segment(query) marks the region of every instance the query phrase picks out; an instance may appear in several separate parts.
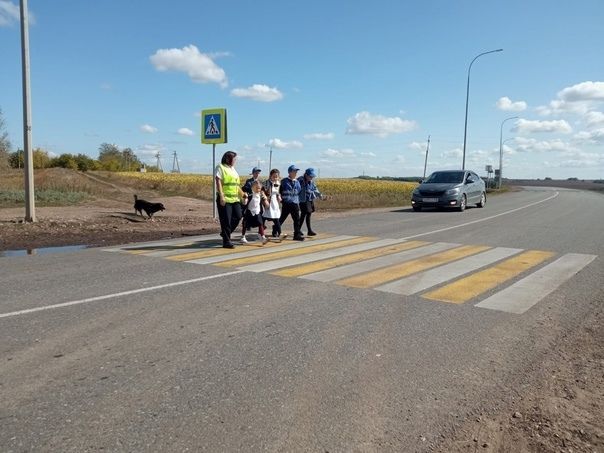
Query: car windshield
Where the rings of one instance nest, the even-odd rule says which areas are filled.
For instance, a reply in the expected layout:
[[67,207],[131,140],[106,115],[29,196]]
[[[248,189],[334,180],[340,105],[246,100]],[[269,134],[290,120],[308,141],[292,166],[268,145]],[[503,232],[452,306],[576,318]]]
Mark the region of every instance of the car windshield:
[[463,170],[458,172],[436,172],[431,174],[423,183],[463,183],[464,174]]

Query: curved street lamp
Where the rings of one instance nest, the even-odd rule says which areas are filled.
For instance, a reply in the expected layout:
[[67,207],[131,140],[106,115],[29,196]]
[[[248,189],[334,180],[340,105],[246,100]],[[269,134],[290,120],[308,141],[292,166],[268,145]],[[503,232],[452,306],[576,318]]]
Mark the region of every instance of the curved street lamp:
[[501,122],[500,131],[500,139],[499,160],[499,172],[498,189],[501,189],[502,179],[502,169],[503,151],[502,132],[505,121],[506,122],[509,120],[520,118],[517,116],[512,116],[514,117],[509,117],[505,119]]
[[484,52],[476,56],[471,62],[468,69],[467,84],[466,104],[465,111],[464,137],[463,146],[463,153],[462,170],[465,170],[466,144],[467,134],[468,106],[469,101],[470,81],[470,73],[472,65],[476,59],[477,59],[481,56],[492,53],[499,52],[503,51],[503,49],[497,49],[485,52]]

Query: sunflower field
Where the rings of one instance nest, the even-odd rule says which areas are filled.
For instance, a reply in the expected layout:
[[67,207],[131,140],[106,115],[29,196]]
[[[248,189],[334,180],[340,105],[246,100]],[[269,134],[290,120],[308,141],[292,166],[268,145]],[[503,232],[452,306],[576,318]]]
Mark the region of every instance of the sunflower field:
[[[412,191],[417,185],[416,183],[387,180],[375,180],[352,178],[317,178],[315,181],[318,188],[324,196],[323,200],[319,201],[321,209],[333,210],[378,207],[385,207],[409,205]],[[120,172],[118,173],[103,173],[108,178],[141,190],[149,189],[154,190],[166,195],[177,195],[193,197],[208,200],[212,199],[212,176],[196,174]],[[241,181],[242,185],[249,176],[242,176]]]

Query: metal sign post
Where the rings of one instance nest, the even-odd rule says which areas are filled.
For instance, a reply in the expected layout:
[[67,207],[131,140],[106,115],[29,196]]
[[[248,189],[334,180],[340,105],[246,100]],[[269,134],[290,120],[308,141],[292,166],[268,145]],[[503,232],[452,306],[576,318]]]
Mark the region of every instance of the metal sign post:
[[212,159],[212,170],[211,174],[213,191],[212,192],[213,214],[213,218],[217,219],[216,210],[216,186],[214,173],[216,166],[216,143],[227,143],[228,139],[227,134],[227,122],[226,109],[210,109],[201,111],[201,142],[204,144],[213,144]]

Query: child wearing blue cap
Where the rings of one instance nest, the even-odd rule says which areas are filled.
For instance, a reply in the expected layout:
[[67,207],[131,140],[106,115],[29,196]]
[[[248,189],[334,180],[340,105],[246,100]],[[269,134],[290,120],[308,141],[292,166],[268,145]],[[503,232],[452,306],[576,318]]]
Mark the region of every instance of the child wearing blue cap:
[[301,229],[305,220],[307,226],[308,236],[315,236],[316,234],[311,227],[311,214],[315,211],[314,200],[318,198],[322,200],[322,195],[319,191],[313,179],[317,176],[314,168],[307,168],[304,173],[304,175],[298,178],[301,187],[301,191],[299,196],[300,216],[299,224]]
[[300,229],[299,195],[301,191],[301,187],[299,182],[296,178],[299,168],[294,165],[290,165],[288,168],[288,177],[282,179],[280,187],[280,193],[282,200],[282,212],[278,222],[282,225],[286,218],[291,215],[293,221],[294,231],[293,239],[297,241],[303,241],[304,237]]

